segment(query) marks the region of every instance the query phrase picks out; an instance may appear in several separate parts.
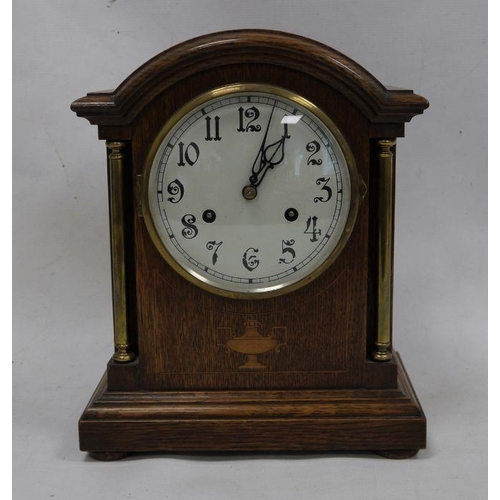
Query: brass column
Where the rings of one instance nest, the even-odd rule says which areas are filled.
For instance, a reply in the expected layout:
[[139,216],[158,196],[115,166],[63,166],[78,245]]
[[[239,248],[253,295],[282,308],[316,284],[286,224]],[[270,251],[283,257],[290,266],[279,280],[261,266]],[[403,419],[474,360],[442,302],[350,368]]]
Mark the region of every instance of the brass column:
[[377,298],[377,318],[374,350],[371,355],[375,361],[389,361],[392,357],[392,296],[393,274],[393,249],[395,173],[394,155],[391,149],[396,145],[396,139],[385,139],[377,141],[380,149],[378,156],[379,161],[378,184],[379,188],[378,199],[378,232],[377,236],[378,252]]
[[125,363],[131,361],[136,357],[130,349],[130,340],[128,336],[127,317],[126,290],[125,252],[124,229],[124,155],[123,150],[126,143],[119,141],[107,141],[106,145],[110,152],[108,156],[108,170],[110,218],[111,254],[113,313],[115,352],[113,356],[114,361]]

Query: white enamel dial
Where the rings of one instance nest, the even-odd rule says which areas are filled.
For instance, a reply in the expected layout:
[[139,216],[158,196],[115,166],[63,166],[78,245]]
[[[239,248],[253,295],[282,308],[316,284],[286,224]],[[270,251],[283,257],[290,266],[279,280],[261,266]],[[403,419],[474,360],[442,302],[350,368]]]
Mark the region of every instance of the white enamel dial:
[[153,147],[145,172],[146,192],[144,201],[148,228],[160,252],[175,269],[196,284],[215,293],[241,298],[256,298],[284,293],[306,284],[332,263],[345,243],[354,222],[357,206],[357,180],[351,156],[339,132],[323,113],[306,100],[282,89],[245,84],[220,88],[189,103],[166,125]]

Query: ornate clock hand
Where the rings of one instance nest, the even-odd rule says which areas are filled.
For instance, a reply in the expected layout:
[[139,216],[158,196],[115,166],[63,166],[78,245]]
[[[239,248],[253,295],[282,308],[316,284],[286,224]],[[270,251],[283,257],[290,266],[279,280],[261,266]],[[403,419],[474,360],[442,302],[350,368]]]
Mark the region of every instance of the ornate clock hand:
[[[284,124],[284,132],[281,139],[271,144],[265,148],[262,154],[263,161],[264,165],[258,173],[256,177],[262,172],[260,179],[256,178],[252,184],[256,187],[260,185],[266,173],[269,169],[273,169],[276,165],[280,164],[284,159],[284,146],[286,139],[290,138],[289,134],[288,136],[287,124]],[[252,182],[252,177],[249,181]],[[271,156],[268,155],[272,152]]]
[[[265,160],[264,153],[266,141],[275,108],[276,104],[272,108],[270,115],[266,128],[261,146],[252,166],[252,174],[250,178],[251,179],[254,177],[256,178],[264,166],[265,164]],[[260,159],[260,163],[258,168],[256,168],[259,159]],[[250,179],[251,184],[253,184],[251,180]]]
[[[282,137],[277,141],[265,147],[265,142],[270,123],[269,122],[261,148],[252,168],[252,174],[249,179],[250,184],[243,189],[243,196],[248,200],[254,199],[257,195],[257,188],[262,182],[268,170],[283,162],[284,158],[284,146],[286,139],[290,138],[288,131],[288,127],[287,123],[284,123],[284,131]],[[258,168],[256,168],[257,160],[260,155],[260,164]]]

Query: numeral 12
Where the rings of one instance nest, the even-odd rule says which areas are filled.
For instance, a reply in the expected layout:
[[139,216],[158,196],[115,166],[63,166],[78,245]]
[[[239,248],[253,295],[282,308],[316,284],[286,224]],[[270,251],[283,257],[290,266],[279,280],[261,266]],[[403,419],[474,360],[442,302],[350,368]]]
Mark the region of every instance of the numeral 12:
[[[260,117],[260,112],[257,107],[250,107],[245,110],[242,106],[238,109],[239,115],[239,126],[237,129],[238,132],[257,132],[261,130],[261,126],[257,124],[253,126],[253,123]],[[245,126],[245,118],[249,119],[248,123]]]

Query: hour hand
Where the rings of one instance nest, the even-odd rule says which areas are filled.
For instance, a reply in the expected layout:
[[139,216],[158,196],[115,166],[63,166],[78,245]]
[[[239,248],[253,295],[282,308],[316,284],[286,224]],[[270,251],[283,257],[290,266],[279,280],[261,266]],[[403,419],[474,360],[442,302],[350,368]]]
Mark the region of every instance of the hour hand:
[[255,186],[259,186],[268,170],[281,163],[284,159],[284,147],[286,139],[291,138],[288,134],[287,124],[284,124],[284,132],[281,138],[268,146],[262,151],[260,167],[258,171],[253,173],[249,180]]
[[252,173],[249,179],[249,183],[243,190],[243,195],[247,200],[251,200],[255,198],[257,194],[257,187],[261,184],[268,170],[273,168],[283,162],[285,156],[284,149],[285,141],[291,137],[288,134],[288,126],[285,122],[283,136],[277,141],[267,146],[263,143],[252,168]]

